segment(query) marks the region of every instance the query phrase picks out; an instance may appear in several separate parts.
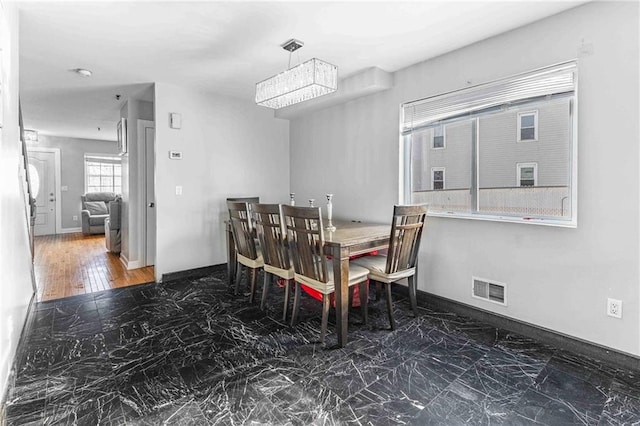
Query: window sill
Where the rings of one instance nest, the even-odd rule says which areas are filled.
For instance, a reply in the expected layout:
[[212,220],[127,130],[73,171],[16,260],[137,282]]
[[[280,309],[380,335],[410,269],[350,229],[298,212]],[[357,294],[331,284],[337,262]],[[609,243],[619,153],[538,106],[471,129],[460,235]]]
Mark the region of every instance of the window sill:
[[449,212],[428,212],[428,217],[435,217],[478,220],[484,221],[499,222],[518,223],[535,225],[561,227],[566,228],[577,228],[577,221],[575,218],[570,220],[550,219],[528,217],[508,216],[491,215],[481,214],[476,214]]

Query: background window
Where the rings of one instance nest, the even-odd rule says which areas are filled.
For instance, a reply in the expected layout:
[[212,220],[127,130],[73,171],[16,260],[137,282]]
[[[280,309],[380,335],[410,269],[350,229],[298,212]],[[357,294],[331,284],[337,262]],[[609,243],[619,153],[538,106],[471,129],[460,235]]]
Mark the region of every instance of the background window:
[[532,112],[523,112],[518,114],[518,141],[537,141],[537,131],[538,111]]
[[98,154],[85,154],[85,190],[87,193],[96,192],[113,192],[117,194],[121,194],[121,157],[116,155]]
[[[403,157],[401,176],[404,190],[402,202],[409,204],[428,203],[431,215],[445,214],[449,217],[474,217],[492,220],[520,221],[526,218],[526,223],[545,223],[563,226],[576,226],[576,161],[577,147],[575,139],[576,117],[576,63],[570,62],[526,74],[409,103],[403,105],[402,123]],[[434,149],[440,142],[436,137],[446,126],[446,150]],[[515,142],[536,140],[535,144]],[[544,175],[538,175],[538,170],[544,170]]]
[[445,148],[445,134],[444,125],[440,125],[433,128],[433,137],[432,148],[435,149]]
[[32,197],[35,198],[38,196],[40,187],[40,177],[37,168],[33,164],[29,163],[28,167],[29,173],[29,178],[31,186]]
[[432,168],[431,172],[432,176],[432,190],[443,190],[445,187],[445,169],[443,168]]
[[519,187],[532,187],[537,185],[537,163],[518,163],[517,166],[517,182]]

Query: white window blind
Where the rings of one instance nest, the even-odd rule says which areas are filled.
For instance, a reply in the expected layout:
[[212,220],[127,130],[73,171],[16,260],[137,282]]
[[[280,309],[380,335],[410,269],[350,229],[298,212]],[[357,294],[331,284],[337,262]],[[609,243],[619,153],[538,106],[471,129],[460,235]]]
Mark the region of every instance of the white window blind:
[[102,154],[104,155],[96,154],[85,154],[85,161],[89,162],[93,162],[113,164],[121,164],[121,157],[114,155]]
[[445,119],[461,118],[469,115],[505,105],[546,97],[573,93],[575,84],[576,63],[572,61],[538,70],[506,79],[496,81],[408,103],[402,104],[402,133],[406,134],[438,121]]

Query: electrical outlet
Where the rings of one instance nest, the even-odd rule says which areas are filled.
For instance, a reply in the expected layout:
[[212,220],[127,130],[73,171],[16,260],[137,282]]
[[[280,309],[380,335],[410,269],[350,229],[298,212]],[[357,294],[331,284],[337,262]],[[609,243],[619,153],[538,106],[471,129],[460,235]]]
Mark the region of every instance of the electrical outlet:
[[78,221],[78,217],[77,215],[73,215],[72,218],[73,221]]
[[622,301],[614,299],[608,298],[607,301],[607,315],[613,317],[618,318],[622,318]]

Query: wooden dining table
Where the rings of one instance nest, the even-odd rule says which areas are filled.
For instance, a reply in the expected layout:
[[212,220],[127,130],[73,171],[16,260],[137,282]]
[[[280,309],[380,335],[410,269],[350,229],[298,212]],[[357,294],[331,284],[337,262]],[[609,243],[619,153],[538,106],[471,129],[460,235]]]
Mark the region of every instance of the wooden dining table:
[[388,248],[391,228],[391,224],[379,224],[356,221],[334,220],[335,231],[331,232],[325,231],[324,235],[325,241],[325,253],[333,258],[334,277],[340,277],[340,279],[335,278],[336,322],[339,347],[343,347],[348,342],[348,326],[349,292],[348,286],[349,278],[349,260],[351,256],[367,253],[376,250]]
[[[336,318],[338,341],[338,346],[343,347],[348,342],[349,280],[349,259],[353,256],[387,248],[389,243],[391,224],[370,223],[358,221],[340,220],[334,220],[333,224],[337,229],[332,232],[325,230],[324,234],[325,242],[325,254],[333,258],[334,277],[341,277],[335,280]],[[230,225],[226,223],[226,230],[228,279],[231,286],[235,277],[236,252]]]

